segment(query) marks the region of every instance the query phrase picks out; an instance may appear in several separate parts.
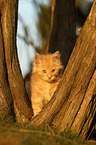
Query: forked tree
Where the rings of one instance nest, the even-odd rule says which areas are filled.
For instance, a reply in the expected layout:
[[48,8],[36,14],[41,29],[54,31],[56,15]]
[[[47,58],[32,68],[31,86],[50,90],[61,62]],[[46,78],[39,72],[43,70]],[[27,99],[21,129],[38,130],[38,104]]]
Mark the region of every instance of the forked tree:
[[[31,119],[32,115],[32,110],[30,102],[28,98],[24,87],[24,83],[22,78],[19,66],[16,50],[16,41],[17,19],[17,10],[18,0],[2,0],[0,3],[0,52],[1,50],[0,57],[0,119],[12,116],[12,109],[14,113],[15,110],[16,117],[17,121],[22,122],[27,119],[31,120],[28,124],[37,126],[44,124],[42,123],[48,124],[54,128],[58,129],[58,131],[71,131],[71,133],[82,137],[82,139],[85,139],[87,135],[93,120],[96,116],[96,15],[95,17],[96,11],[96,0],[94,2],[91,10],[84,25],[80,31],[80,33],[75,45],[63,74],[62,79],[57,89],[52,98],[48,103],[37,116]],[[58,5],[58,0],[56,0],[55,9]],[[57,38],[56,42],[60,40],[58,36]],[[52,43],[50,37],[50,46]],[[53,30],[54,26],[55,21],[53,22]],[[58,27],[55,29],[59,29]],[[55,34],[54,39],[55,39]],[[14,110],[13,108],[14,105]]]

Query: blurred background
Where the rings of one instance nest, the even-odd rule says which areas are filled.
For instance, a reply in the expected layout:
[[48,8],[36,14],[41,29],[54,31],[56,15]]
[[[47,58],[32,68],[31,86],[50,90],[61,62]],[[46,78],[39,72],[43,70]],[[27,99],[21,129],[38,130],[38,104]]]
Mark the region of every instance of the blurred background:
[[[30,73],[32,69],[32,65],[36,51],[39,52],[41,51],[39,50],[46,48],[47,46],[48,40],[50,36],[51,17],[51,0],[19,0],[18,19],[18,23],[17,40],[18,56],[21,69],[23,77],[27,77],[25,76]],[[78,37],[78,28],[82,27],[89,13],[91,7],[94,0],[75,0],[76,10],[76,34]]]

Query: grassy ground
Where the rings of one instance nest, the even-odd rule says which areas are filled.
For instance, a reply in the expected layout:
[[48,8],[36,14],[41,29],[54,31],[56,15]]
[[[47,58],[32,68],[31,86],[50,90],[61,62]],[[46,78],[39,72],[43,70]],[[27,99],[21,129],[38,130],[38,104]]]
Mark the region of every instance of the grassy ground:
[[0,145],[96,145],[96,142],[94,141],[90,141],[80,142],[82,141],[75,139],[77,138],[64,137],[64,135],[55,134],[49,127],[49,132],[47,129],[47,131],[43,129],[43,130],[39,128],[40,129],[36,129],[21,127],[16,126],[18,125],[11,125],[0,122]]

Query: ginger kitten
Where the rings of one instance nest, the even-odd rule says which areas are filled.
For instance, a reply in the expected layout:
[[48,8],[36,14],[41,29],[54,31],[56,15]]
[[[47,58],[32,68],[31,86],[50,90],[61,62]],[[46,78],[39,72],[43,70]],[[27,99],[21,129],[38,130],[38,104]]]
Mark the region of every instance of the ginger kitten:
[[34,113],[34,116],[38,114],[47,102],[50,100],[54,93],[58,85],[62,75],[63,66],[60,61],[60,55],[59,51],[58,51],[53,54],[43,55],[41,55],[37,53],[35,54],[34,63],[31,79],[31,100]]

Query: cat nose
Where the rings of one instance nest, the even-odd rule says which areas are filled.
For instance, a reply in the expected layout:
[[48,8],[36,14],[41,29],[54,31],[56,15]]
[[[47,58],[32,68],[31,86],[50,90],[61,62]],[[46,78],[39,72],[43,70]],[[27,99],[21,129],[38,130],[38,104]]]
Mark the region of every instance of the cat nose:
[[50,79],[51,79],[52,75],[50,73],[47,77]]

